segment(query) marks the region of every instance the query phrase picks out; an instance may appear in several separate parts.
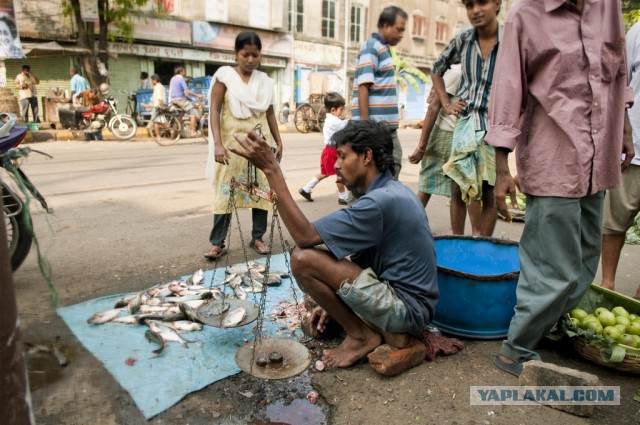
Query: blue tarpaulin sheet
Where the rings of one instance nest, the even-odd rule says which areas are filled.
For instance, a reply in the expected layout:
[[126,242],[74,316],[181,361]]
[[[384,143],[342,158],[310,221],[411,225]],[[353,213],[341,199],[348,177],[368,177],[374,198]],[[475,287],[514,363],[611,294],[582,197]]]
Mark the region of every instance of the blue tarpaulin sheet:
[[[130,395],[146,419],[150,418],[168,409],[188,394],[201,389],[219,380],[240,372],[235,362],[236,350],[247,341],[253,341],[255,322],[239,328],[224,329],[207,326],[201,331],[182,334],[183,338],[192,342],[186,347],[170,342],[160,355],[156,356],[151,352],[159,346],[147,341],[144,335],[148,326],[111,323],[92,325],[87,323],[87,319],[96,313],[112,309],[115,303],[124,294],[116,294],[58,309],[58,313],[81,343],[99,360],[117,381]],[[285,278],[280,286],[268,288],[267,293],[263,336],[296,338],[283,324],[270,320],[269,315],[280,301],[294,302],[294,290],[298,300],[302,301],[302,293],[290,279]],[[222,280],[225,274],[223,267],[205,272],[204,285],[211,283],[215,285]],[[270,270],[286,270],[284,253],[270,257]],[[249,293],[247,300],[258,302],[260,294]],[[127,359],[136,359],[134,365],[128,365]]]

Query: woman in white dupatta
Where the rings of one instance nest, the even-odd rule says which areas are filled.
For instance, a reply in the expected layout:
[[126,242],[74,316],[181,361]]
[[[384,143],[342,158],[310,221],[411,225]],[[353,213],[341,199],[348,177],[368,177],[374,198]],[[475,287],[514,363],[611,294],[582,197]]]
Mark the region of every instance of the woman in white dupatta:
[[[214,74],[209,92],[210,116],[209,153],[206,174],[215,189],[213,227],[209,238],[212,246],[204,257],[214,260],[226,254],[225,242],[231,219],[229,200],[232,178],[241,183],[246,184],[257,181],[259,189],[269,193],[269,188],[267,180],[263,173],[250,165],[247,160],[229,151],[230,146],[240,147],[233,137],[236,134],[245,134],[254,129],[262,133],[266,141],[270,143],[278,160],[282,155],[282,143],[273,107],[274,95],[274,81],[258,69],[261,56],[261,40],[255,32],[242,32],[236,37],[235,47],[237,67],[223,66]],[[267,227],[268,212],[271,208],[271,202],[236,188],[234,199],[236,208],[251,208],[253,225],[250,247],[260,254],[269,254],[269,249],[262,239]]]

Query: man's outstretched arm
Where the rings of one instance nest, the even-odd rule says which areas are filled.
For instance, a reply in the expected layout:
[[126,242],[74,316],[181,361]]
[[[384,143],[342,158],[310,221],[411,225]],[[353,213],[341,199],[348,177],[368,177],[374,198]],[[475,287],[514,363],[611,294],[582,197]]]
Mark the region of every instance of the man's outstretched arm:
[[302,212],[291,195],[286,183],[280,167],[269,146],[256,132],[252,131],[245,137],[234,136],[243,149],[229,148],[230,151],[247,159],[257,167],[264,172],[271,188],[277,196],[277,207],[284,224],[298,247],[308,248],[324,243],[315,228]]

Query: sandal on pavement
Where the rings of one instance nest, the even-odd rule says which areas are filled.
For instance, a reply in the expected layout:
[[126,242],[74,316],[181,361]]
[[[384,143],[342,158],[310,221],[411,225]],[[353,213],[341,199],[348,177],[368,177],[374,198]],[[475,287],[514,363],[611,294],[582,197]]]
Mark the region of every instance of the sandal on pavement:
[[260,254],[263,255],[269,254],[270,251],[266,244],[263,241],[255,239],[250,245],[250,247]]
[[210,260],[216,260],[223,256],[227,254],[227,250],[218,246],[213,246],[205,255],[204,253],[204,257]]
[[504,361],[500,358],[500,355],[496,355],[494,359],[494,364],[500,369],[504,371],[517,377],[519,377],[523,370],[523,363],[514,361],[513,363],[508,363]]

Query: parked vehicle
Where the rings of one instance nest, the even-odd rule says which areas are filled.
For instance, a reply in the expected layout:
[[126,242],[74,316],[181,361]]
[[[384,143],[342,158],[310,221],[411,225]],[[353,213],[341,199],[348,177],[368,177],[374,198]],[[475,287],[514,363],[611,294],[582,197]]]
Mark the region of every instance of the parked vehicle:
[[[17,148],[27,135],[27,127],[14,125],[18,118],[13,114],[2,113],[0,117],[0,165],[6,172],[0,173],[0,185],[2,192],[4,219],[6,229],[12,268],[14,271],[23,263],[29,252],[33,241],[33,230],[30,211],[30,197],[35,198],[47,212],[51,212],[44,198],[35,187],[19,166],[20,159],[27,156],[32,150],[27,147]],[[48,155],[34,150],[36,152]]]
[[71,130],[75,138],[81,138],[81,135],[87,136],[92,133],[98,133],[107,128],[117,139],[123,140],[127,140],[131,138],[136,134],[137,128],[137,123],[130,115],[117,113],[117,99],[105,95],[108,91],[108,86],[100,90],[104,96],[104,100],[97,105],[86,107],[77,107],[70,109],[61,109],[58,111],[60,120],[62,127]]
[[[162,146],[173,145],[180,137],[189,138],[191,133],[190,116],[177,105],[173,103],[167,106],[163,106],[159,108],[155,121],[159,124],[159,134],[155,141]],[[208,122],[209,116],[208,111],[205,111],[204,103],[200,99],[192,101],[197,111],[196,118],[196,130],[204,137],[208,128]]]

